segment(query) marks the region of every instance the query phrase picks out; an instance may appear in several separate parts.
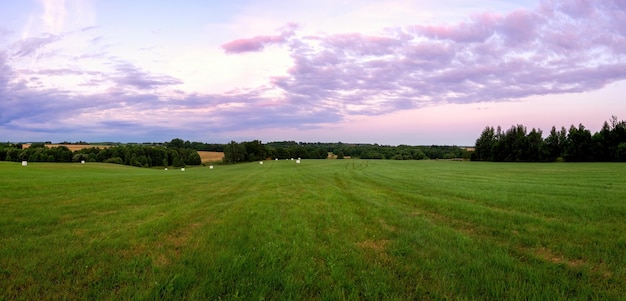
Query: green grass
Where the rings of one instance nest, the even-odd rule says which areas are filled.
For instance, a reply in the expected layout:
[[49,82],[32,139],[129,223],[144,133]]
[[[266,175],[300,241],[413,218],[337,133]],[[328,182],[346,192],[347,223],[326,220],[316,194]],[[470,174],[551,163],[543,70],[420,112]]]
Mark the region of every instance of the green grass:
[[189,168],[185,171],[136,168],[109,164],[63,164],[31,163],[26,167],[10,162],[0,162],[0,300],[124,299],[175,300],[188,299],[301,300],[462,299],[515,299],[520,300],[625,299],[626,282],[626,164],[529,164],[435,161],[371,161],[353,160],[333,160],[275,161],[225,166]]

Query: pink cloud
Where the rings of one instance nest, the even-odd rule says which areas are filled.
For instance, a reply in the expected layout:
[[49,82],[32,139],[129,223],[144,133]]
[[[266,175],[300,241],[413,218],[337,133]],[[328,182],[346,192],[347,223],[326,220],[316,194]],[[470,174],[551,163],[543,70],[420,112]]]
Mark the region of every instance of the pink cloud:
[[509,42],[515,43],[523,43],[539,38],[536,33],[537,26],[541,26],[543,22],[542,19],[535,14],[526,10],[517,10],[505,16],[500,26],[501,30],[507,38]]
[[[342,34],[307,38],[316,41],[314,48],[306,38],[291,46],[295,64],[289,71],[289,76],[276,79],[275,84],[289,94],[300,95],[299,101],[310,98],[307,102],[329,100],[344,113],[375,114],[439,103],[470,103],[486,101],[507,101],[528,96],[589,91],[600,88],[609,83],[624,79],[626,72],[619,68],[626,60],[623,50],[619,53],[606,52],[626,43],[626,37],[612,33],[621,29],[615,27],[621,14],[615,14],[615,5],[610,9],[599,2],[593,3],[593,10],[603,9],[603,13],[582,13],[587,9],[584,2],[565,11],[559,1],[536,11],[518,10],[505,15],[484,14],[473,16],[470,21],[450,26],[416,26],[392,30],[381,36],[369,36],[358,34]],[[574,9],[582,18],[575,20],[569,17]],[[600,59],[598,53],[604,53],[607,60]],[[601,17],[610,14],[617,15],[612,18]]]
[[574,18],[588,18],[592,16],[595,12],[595,4],[598,2],[595,0],[572,0],[568,1],[556,2],[555,5],[557,5],[561,11]]
[[474,15],[469,22],[464,22],[454,25],[424,26],[417,25],[411,29],[415,32],[431,38],[445,40],[449,40],[460,43],[470,43],[483,42],[493,35],[495,33],[495,29],[494,25],[502,18],[498,15],[485,13],[486,14]]
[[[252,128],[308,128],[349,119],[350,115],[376,115],[452,103],[467,104],[486,102],[506,102],[531,96],[592,91],[615,82],[626,80],[626,6],[623,2],[603,0],[571,2],[563,1],[544,1],[536,11],[520,10],[501,15],[483,14],[473,16],[466,22],[442,26],[413,26],[390,28],[376,35],[351,33],[310,36],[297,36],[293,26],[289,25],[277,34],[238,39],[222,45],[226,53],[242,53],[261,50],[273,44],[288,48],[293,64],[283,75],[270,77],[267,86],[253,87],[218,95],[187,94],[178,96],[176,101],[160,102],[152,91],[179,86],[183,81],[168,75],[153,73],[130,64],[115,64],[113,75],[88,74],[83,67],[76,69],[43,70],[40,74],[82,74],[92,80],[107,80],[120,92],[72,98],[72,102],[67,102],[66,91],[49,90],[38,94],[12,84],[13,76],[9,63],[13,57],[33,55],[54,39],[28,40],[0,54],[0,95],[6,99],[23,99],[23,105],[0,101],[1,121],[6,123],[35,117],[53,120],[66,115],[79,114],[97,102],[99,107],[113,110],[130,109],[154,110],[169,109],[190,112],[190,120],[202,120],[194,124],[185,124],[190,128],[211,128],[217,131],[246,130]],[[212,112],[210,120],[192,114],[195,109]]]
[[258,36],[250,38],[234,40],[225,44],[221,46],[225,51],[227,53],[233,53],[254,52],[263,50],[265,46],[273,44],[279,44],[285,42],[286,38],[280,35],[274,36]]
[[230,42],[226,43],[221,46],[226,53],[236,53],[255,52],[262,51],[266,46],[274,44],[281,44],[286,42],[289,37],[293,35],[295,30],[299,26],[294,23],[287,23],[281,30],[281,34],[277,35],[265,35],[257,36],[250,38],[237,39]]

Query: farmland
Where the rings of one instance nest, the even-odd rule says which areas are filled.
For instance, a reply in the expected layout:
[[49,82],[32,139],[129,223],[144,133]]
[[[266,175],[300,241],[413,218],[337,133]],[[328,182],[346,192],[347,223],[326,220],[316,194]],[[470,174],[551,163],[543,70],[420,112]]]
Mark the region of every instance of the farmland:
[[187,168],[185,172],[110,164],[30,163],[26,168],[15,162],[0,162],[0,300],[119,299],[309,299],[518,299],[619,299],[626,295],[626,166],[618,163],[492,163],[486,162],[353,160],[305,160],[300,164],[285,160],[224,166]]
[[200,154],[201,162],[205,163],[206,162],[215,162],[220,161],[224,158],[224,154],[223,152],[205,151],[198,151],[199,156]]

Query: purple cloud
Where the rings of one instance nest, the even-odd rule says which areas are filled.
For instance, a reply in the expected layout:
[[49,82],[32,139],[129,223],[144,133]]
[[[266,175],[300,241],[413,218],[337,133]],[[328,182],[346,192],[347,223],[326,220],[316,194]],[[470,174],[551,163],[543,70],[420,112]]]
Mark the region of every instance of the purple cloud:
[[496,15],[488,14],[476,15],[468,22],[463,22],[459,24],[451,26],[450,25],[432,26],[423,26],[417,25],[409,28],[410,32],[417,35],[422,35],[428,38],[442,40],[450,40],[459,43],[484,42],[490,37],[495,34],[496,29],[494,25],[499,21],[500,17]]
[[294,23],[290,23],[283,27],[281,34],[277,35],[265,35],[257,36],[250,38],[237,39],[224,44],[220,47],[227,53],[235,53],[256,52],[261,51],[267,46],[275,44],[282,44],[286,42],[289,37],[293,35],[295,30],[299,26]]
[[252,38],[242,39],[238,39],[227,43],[222,45],[222,47],[226,53],[233,53],[254,52],[263,50],[265,46],[273,44],[277,44],[285,42],[285,37],[278,35],[273,36],[257,36]]
[[415,108],[438,103],[469,103],[487,101],[504,101],[528,96],[588,91],[600,88],[609,83],[626,79],[626,52],[623,48],[626,38],[622,30],[624,23],[624,7],[618,2],[588,1],[577,5],[555,1],[545,3],[536,11],[519,10],[505,15],[484,14],[472,17],[468,22],[445,26],[413,26],[393,29],[380,36],[369,36],[354,34],[306,37],[289,45],[295,64],[287,76],[275,78],[274,84],[292,96],[299,96],[298,102],[333,105],[344,114],[378,114],[406,108]]
[[41,37],[35,37],[24,39],[19,42],[15,45],[16,49],[12,56],[19,57],[29,56],[31,55],[41,48],[45,47],[47,45],[57,41],[61,38],[56,35],[48,35]]
[[135,88],[144,90],[153,89],[162,86],[177,85],[183,83],[178,79],[165,75],[157,75],[148,73],[128,63],[120,63],[116,67],[117,74],[111,78],[114,82],[122,86],[130,86]]
[[[273,128],[314,128],[321,125],[340,121],[351,114],[374,115],[447,103],[470,103],[507,101],[537,95],[592,91],[614,82],[626,79],[626,3],[617,0],[561,1],[545,1],[535,10],[519,10],[506,14],[479,14],[457,24],[434,26],[411,25],[387,29],[379,34],[350,33],[307,36],[298,36],[292,23],[275,35],[264,35],[234,40],[221,46],[227,54],[261,51],[271,45],[288,48],[293,64],[284,75],[271,77],[269,85],[216,94],[181,92],[171,99],[164,99],[154,91],[165,87],[170,88],[183,83],[180,79],[142,69],[131,63],[110,57],[106,53],[86,54],[80,57],[110,59],[111,72],[97,72],[69,66],[23,73],[34,82],[45,80],[46,76],[85,76],[83,85],[97,87],[112,85],[108,91],[82,95],[59,89],[32,88],[16,78],[14,69],[9,66],[12,57],[30,56],[56,39],[56,35],[21,41],[10,51],[0,52],[0,127],[42,128],[72,131],[73,124],[63,121],[92,112],[110,112],[110,120],[97,120],[81,130],[98,132],[99,126],[118,127],[125,134],[131,131],[144,134],[148,137],[191,129],[219,133],[239,130]],[[145,114],[159,117],[158,122],[139,122],[142,117],[136,114]],[[181,120],[168,125],[168,116],[174,116]],[[116,112],[130,112],[129,116],[117,117]],[[56,124],[45,124],[40,120],[56,120]]]

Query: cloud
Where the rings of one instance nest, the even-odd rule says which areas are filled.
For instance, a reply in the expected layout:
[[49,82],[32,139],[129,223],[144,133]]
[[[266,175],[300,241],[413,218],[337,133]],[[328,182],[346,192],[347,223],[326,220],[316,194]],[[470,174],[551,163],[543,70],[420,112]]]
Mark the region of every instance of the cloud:
[[282,44],[286,42],[289,37],[293,35],[295,30],[299,26],[294,23],[290,23],[283,27],[281,34],[277,35],[267,35],[257,36],[250,38],[237,39],[224,44],[220,47],[227,53],[234,53],[255,52],[263,50],[267,46],[275,44]]
[[112,80],[119,85],[124,86],[129,86],[143,90],[154,89],[161,86],[177,85],[182,83],[182,81],[173,77],[165,75],[159,75],[151,74],[141,70],[130,63],[121,63],[115,67],[117,74],[111,78]]
[[276,78],[274,84],[285,91],[286,95],[299,96],[302,103],[334,106],[343,114],[380,114],[404,109],[444,103],[476,103],[486,101],[505,101],[536,95],[557,94],[595,90],[609,83],[626,79],[626,52],[622,49],[626,39],[619,26],[623,25],[624,10],[617,14],[615,10],[624,7],[601,1],[588,1],[579,5],[567,5],[557,1],[544,3],[543,8],[536,11],[519,10],[503,15],[485,14],[472,17],[469,21],[447,26],[411,26],[391,29],[378,36],[351,34],[306,37],[289,44],[294,60],[294,65],[285,76]]
[[[220,46],[228,54],[255,52],[260,56],[269,45],[284,48],[293,63],[288,70],[268,78],[263,85],[244,87],[223,93],[204,94],[193,91],[176,91],[185,80],[151,70],[131,61],[113,57],[106,52],[85,53],[80,56],[100,63],[110,69],[93,69],[77,64],[69,64],[26,72],[20,78],[10,62],[17,58],[31,56],[63,36],[47,35],[18,42],[9,50],[0,53],[0,128],[12,127],[69,130],[80,127],[83,132],[114,131],[124,135],[131,132],[157,136],[161,133],[195,131],[217,133],[250,129],[291,128],[310,129],[342,121],[351,115],[375,115],[451,103],[505,102],[531,96],[592,91],[626,78],[626,6],[623,1],[555,1],[543,1],[535,10],[518,10],[505,14],[486,13],[474,15],[460,23],[431,26],[409,24],[405,26],[387,28],[376,34],[353,33],[300,35],[295,25],[289,24],[274,35],[262,35],[233,40]],[[65,88],[49,85],[29,86],[27,78],[33,82],[43,82],[48,78],[81,78],[81,83],[94,91],[73,94],[73,87]],[[55,120],[53,124],[41,120]]]
[[34,54],[39,50],[59,40],[60,36],[47,34],[41,37],[37,37],[27,38],[22,40],[15,44],[14,49],[15,47],[15,51],[12,56],[19,57],[23,57],[30,56]]
[[66,17],[67,13],[66,14],[65,0],[42,0],[44,11],[42,18],[46,26],[46,32],[54,34],[58,34],[62,32]]
[[222,47],[226,53],[238,53],[260,51],[267,45],[284,43],[285,39],[284,37],[279,35],[273,36],[257,36],[252,38],[242,39],[238,39],[227,43],[222,45]]
[[42,5],[43,13],[40,18],[43,22],[41,25],[41,32],[55,35],[59,35],[67,31],[87,31],[94,28],[95,18],[95,0],[40,0]]

